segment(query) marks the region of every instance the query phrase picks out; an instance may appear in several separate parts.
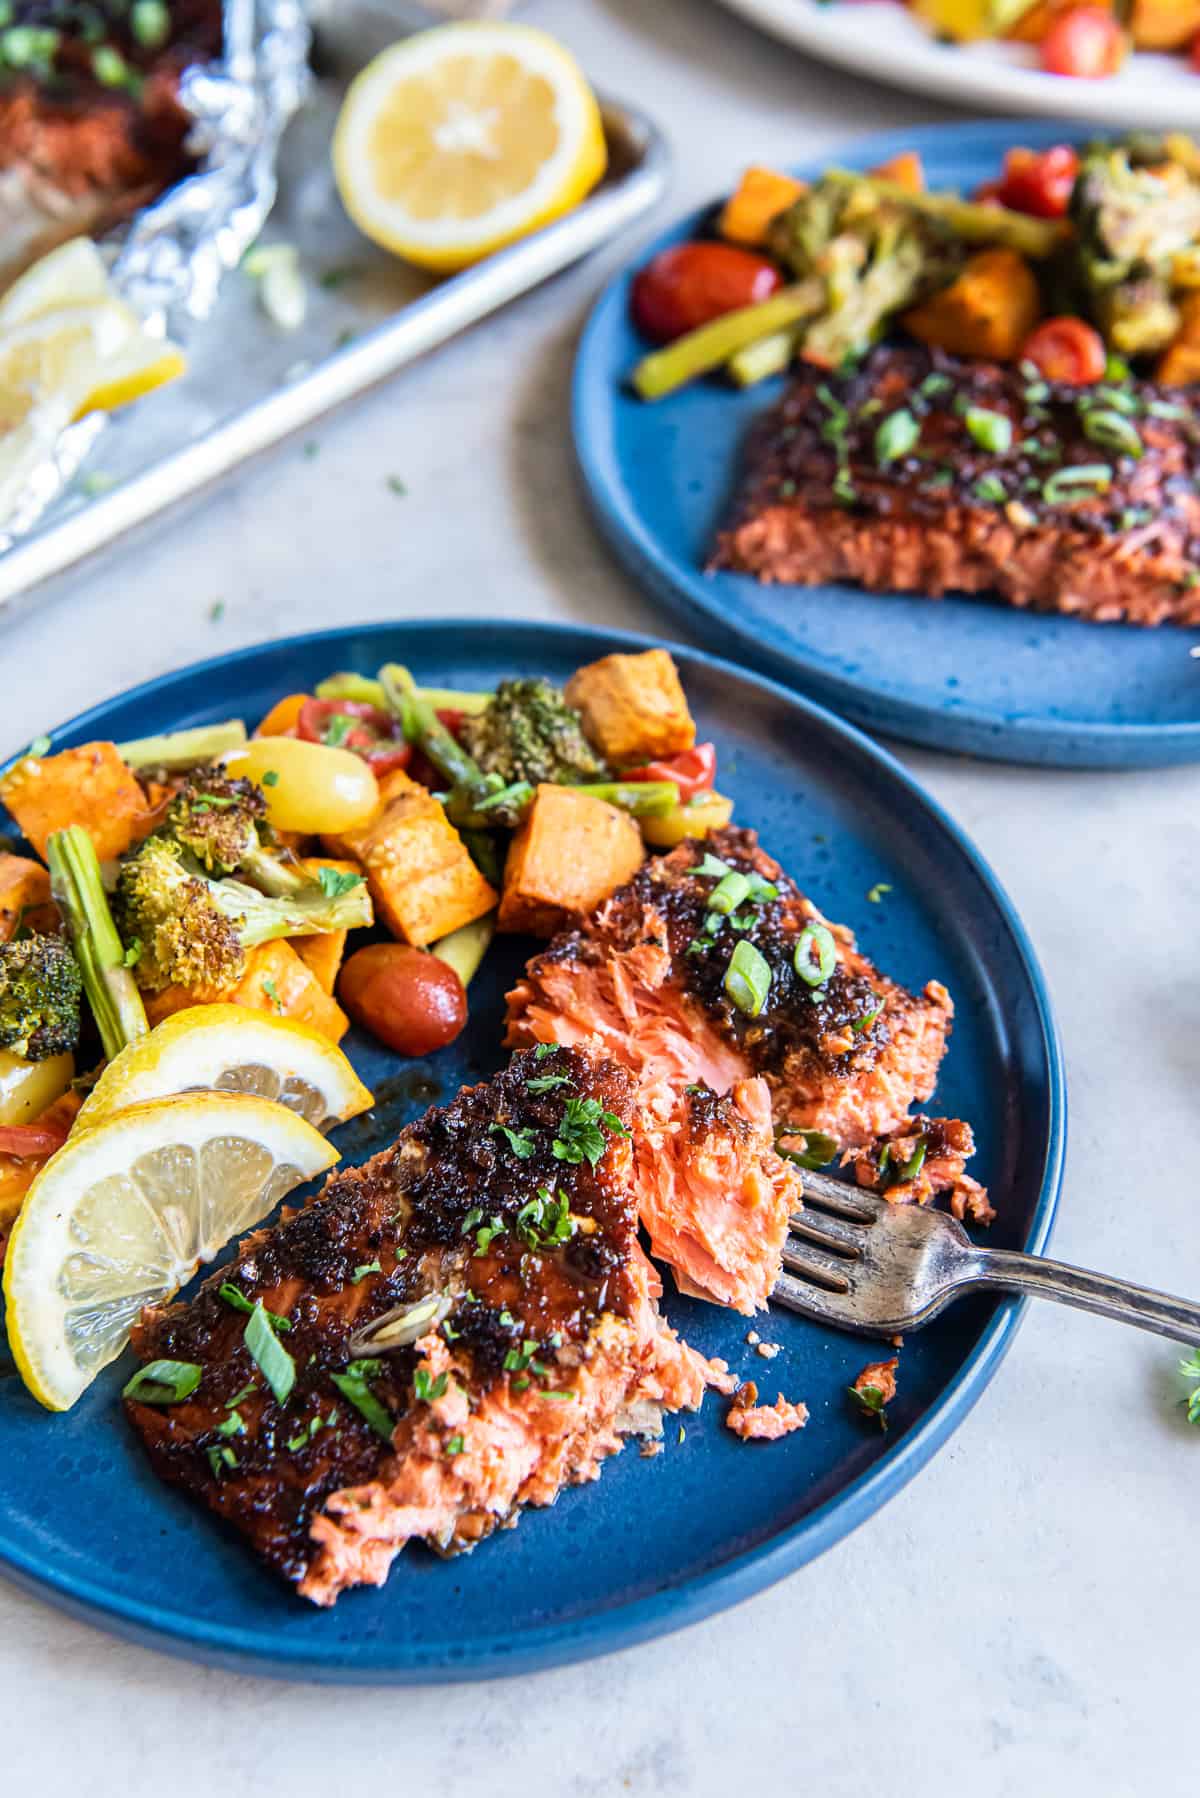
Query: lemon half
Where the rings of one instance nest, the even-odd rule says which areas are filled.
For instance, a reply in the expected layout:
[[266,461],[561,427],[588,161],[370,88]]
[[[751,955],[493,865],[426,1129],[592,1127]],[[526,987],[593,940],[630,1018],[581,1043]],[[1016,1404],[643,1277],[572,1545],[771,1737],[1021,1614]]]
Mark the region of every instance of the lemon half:
[[412,263],[442,272],[462,268],[564,214],[580,201],[605,172],[607,153],[599,106],[572,55],[549,35],[526,25],[462,22],[416,34],[384,51],[353,82],[343,104],[332,145],[335,176],[345,207],[365,235]]
[[9,1341],[19,1372],[33,1396],[51,1411],[68,1410],[100,1370],[120,1354],[143,1307],[167,1300],[232,1238],[260,1221],[288,1191],[330,1168],[339,1157],[322,1135],[296,1113],[275,1102],[234,1094],[204,1093],[163,1099],[116,1113],[93,1128],[74,1133],[33,1182],[10,1238],[3,1274]]
[[172,1015],[144,1037],[128,1045],[109,1063],[78,1114],[75,1130],[90,1128],[118,1111],[169,1095],[198,1090],[222,1090],[278,1101],[323,1131],[370,1108],[372,1097],[341,1050],[316,1030],[291,1020],[231,1004],[214,1003],[192,1007]]

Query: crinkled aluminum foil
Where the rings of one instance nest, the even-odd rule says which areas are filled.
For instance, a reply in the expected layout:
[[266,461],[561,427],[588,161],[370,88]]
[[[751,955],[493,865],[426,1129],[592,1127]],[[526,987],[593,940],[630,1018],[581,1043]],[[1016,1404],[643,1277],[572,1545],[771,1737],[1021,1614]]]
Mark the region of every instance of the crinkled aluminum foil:
[[[212,311],[223,274],[235,265],[260,231],[276,198],[276,156],[283,129],[303,98],[308,84],[309,28],[301,0],[225,0],[224,60],[188,69],[181,82],[181,101],[196,119],[188,146],[199,159],[198,169],[133,219],[114,239],[120,245],[113,270],[114,284],[153,331],[185,342],[190,328]],[[64,430],[51,457],[34,471],[0,534],[0,553],[29,531],[69,484],[107,426],[106,416],[95,413]]]

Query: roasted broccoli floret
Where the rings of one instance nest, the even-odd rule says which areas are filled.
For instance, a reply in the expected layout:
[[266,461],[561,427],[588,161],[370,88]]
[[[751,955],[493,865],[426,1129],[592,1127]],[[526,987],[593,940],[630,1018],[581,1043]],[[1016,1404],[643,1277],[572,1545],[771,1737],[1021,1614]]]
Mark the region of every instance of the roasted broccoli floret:
[[583,734],[580,716],[548,681],[538,678],[502,680],[488,708],[480,716],[463,719],[462,739],[482,772],[499,775],[506,784],[515,782],[573,784],[603,780],[608,771]]
[[1088,308],[1112,348],[1125,355],[1149,354],[1164,348],[1176,336],[1181,318],[1172,298],[1174,259],[1191,248],[1200,236],[1200,183],[1177,161],[1151,166],[1133,166],[1128,147],[1098,147],[1086,156],[1074,191],[1072,213],[1077,231],[1079,272]]
[[74,1050],[79,1040],[82,981],[79,967],[69,946],[60,937],[33,935],[0,944],[0,1047],[30,1062],[43,1060]]
[[302,870],[265,839],[267,801],[260,787],[248,779],[231,777],[219,768],[204,768],[189,773],[179,787],[169,807],[160,835],[177,844],[208,874],[222,876],[235,874],[260,890],[275,896],[297,894],[307,885]]
[[863,352],[877,339],[890,318],[954,279],[965,254],[949,226],[937,217],[889,197],[881,198],[869,182],[826,178],[814,186],[774,220],[769,231],[769,248],[801,282],[816,277],[825,283],[826,299],[821,315],[803,329],[803,351],[806,358],[832,368]]
[[179,844],[155,834],[121,864],[115,906],[125,940],[137,950],[135,968],[139,983],[153,992],[175,983],[196,994],[218,995],[234,988],[246,972],[246,950],[272,939],[361,927],[372,923],[372,910],[365,881],[330,895],[315,882],[296,895],[267,896],[240,880],[207,878],[190,867]]

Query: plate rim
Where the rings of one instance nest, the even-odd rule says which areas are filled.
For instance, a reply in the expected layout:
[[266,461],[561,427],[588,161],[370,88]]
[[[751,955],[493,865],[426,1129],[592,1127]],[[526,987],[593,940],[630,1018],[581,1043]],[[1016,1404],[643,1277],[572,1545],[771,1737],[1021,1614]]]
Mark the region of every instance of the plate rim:
[[[680,570],[627,500],[621,471],[610,451],[613,381],[600,340],[610,327],[614,312],[624,315],[629,287],[636,269],[663,247],[692,235],[727,197],[721,193],[673,220],[610,277],[592,305],[579,338],[571,375],[571,434],[577,472],[594,521],[628,573],[693,630],[753,671],[784,682],[804,681],[802,692],[826,709],[844,712],[866,731],[880,731],[924,747],[1020,765],[1107,769],[1175,765],[1200,760],[1200,722],[1128,723],[1017,716],[977,703],[940,714],[933,705],[899,696],[814,663],[806,653],[778,648],[727,622],[719,601],[719,581],[739,577]],[[809,179],[834,161],[854,167],[883,161],[931,137],[969,144],[1017,134],[1036,148],[1088,131],[1086,121],[1071,122],[1067,130],[1054,121],[996,117],[889,130],[841,140],[827,153],[789,165],[800,178]],[[1038,615],[1009,606],[1014,623]],[[1091,628],[1136,630],[1143,627],[1108,625]],[[1113,129],[1092,122],[1098,132]],[[830,592],[848,584],[830,583]]]
[[[1200,126],[1200,88],[1190,106],[1182,96],[1177,110],[1174,93],[1166,120],[1155,109],[1155,95],[1149,91],[1154,71],[1139,76],[1146,86],[1133,89],[1119,76],[1114,82],[1074,82],[1042,71],[952,52],[956,46],[940,44],[911,21],[915,39],[907,56],[896,59],[859,52],[849,16],[839,17],[836,11],[797,6],[797,0],[719,0],[723,7],[757,30],[828,65],[887,86],[966,107],[1004,105],[1020,110],[1028,117],[1059,118],[1088,122],[1093,98],[1098,111],[1106,111],[1108,127],[1138,128],[1167,123],[1189,130]],[[1166,62],[1172,54],[1143,51],[1136,54]],[[1179,84],[1186,97],[1187,77]]]
[[[1013,1340],[1029,1301],[1001,1298],[976,1342],[939,1396],[898,1445],[822,1504],[776,1535],[681,1583],[572,1622],[546,1625],[517,1637],[495,1636],[469,1644],[460,1658],[444,1652],[360,1663],[355,1645],[263,1644],[263,1631],[208,1625],[202,1617],[183,1618],[157,1604],[115,1597],[87,1578],[50,1569],[0,1543],[0,1576],[71,1616],[129,1640],[192,1661],[275,1678],[373,1686],[423,1685],[493,1678],[562,1666],[637,1644],[691,1624],[748,1598],[825,1551],[866,1521],[916,1475],[952,1435],[989,1385]],[[715,673],[750,682],[805,714],[810,723],[884,776],[947,837],[983,886],[1021,966],[1036,1014],[1047,1112],[1041,1181],[1024,1244],[1029,1253],[1045,1251],[1061,1192],[1067,1128],[1065,1062],[1049,988],[1027,931],[1007,891],[964,829],[889,751],[823,706],[776,681],[697,648],[651,635],[557,620],[520,619],[506,622],[517,651],[548,635],[562,645],[575,638],[600,653],[663,647]],[[356,639],[436,636],[450,630],[486,640],[497,636],[495,618],[450,616],[353,623],[260,641],[147,679],[81,711],[50,732],[62,739],[91,728],[113,705],[157,699],[176,682],[207,678],[264,656]]]

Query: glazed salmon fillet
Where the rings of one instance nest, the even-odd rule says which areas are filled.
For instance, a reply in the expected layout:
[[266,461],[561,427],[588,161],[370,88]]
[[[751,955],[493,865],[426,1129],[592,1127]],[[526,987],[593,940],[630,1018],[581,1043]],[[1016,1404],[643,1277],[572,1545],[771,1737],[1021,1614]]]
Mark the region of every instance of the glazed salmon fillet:
[[[748,1311],[765,1302],[776,1275],[788,1211],[798,1208],[798,1187],[784,1183],[772,1137],[826,1133],[844,1150],[861,1149],[903,1124],[910,1105],[932,1094],[953,1014],[951,996],[936,980],[916,996],[874,968],[845,927],[828,923],[748,830],[730,828],[649,861],[595,913],[534,956],[508,998],[508,1043],[593,1044],[629,1070],[638,1083],[649,1164],[643,1183],[643,1216],[654,1252],[669,1263],[681,1287]],[[727,1180],[724,1206],[693,1154],[675,1171],[657,1159],[665,1146],[676,1155],[691,1141],[689,1088],[725,1095],[758,1134],[757,1180],[773,1187],[770,1200],[747,1205],[743,1178]],[[749,940],[770,967],[770,988],[760,1013],[751,1017],[734,1005],[723,984],[735,942]],[[819,990],[802,980],[793,966],[799,934],[814,923],[830,930],[837,963]],[[709,908],[717,883],[732,870],[752,883],[752,893],[725,917]]]
[[198,1385],[182,1402],[163,1405],[126,1399],[127,1412],[160,1476],[188,1490],[243,1534],[268,1564],[313,1602],[329,1606],[347,1586],[382,1583],[397,1553],[416,1539],[445,1554],[469,1548],[527,1505],[549,1505],[565,1486],[593,1479],[630,1435],[657,1435],[663,1411],[698,1408],[708,1385],[733,1388],[723,1368],[685,1346],[658,1313],[661,1281],[637,1242],[634,1081],[610,1059],[570,1048],[522,1053],[493,1081],[466,1089],[407,1128],[394,1146],[358,1169],[333,1177],[310,1206],[248,1239],[237,1259],[206,1283],[196,1300],[146,1313],[133,1339],[139,1357],[191,1363],[199,1369]]

